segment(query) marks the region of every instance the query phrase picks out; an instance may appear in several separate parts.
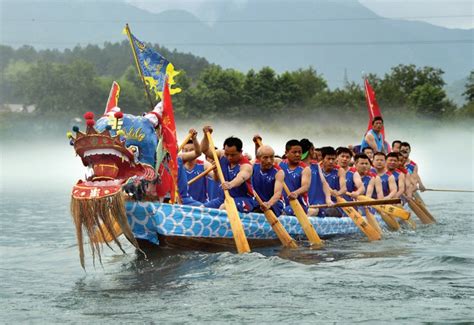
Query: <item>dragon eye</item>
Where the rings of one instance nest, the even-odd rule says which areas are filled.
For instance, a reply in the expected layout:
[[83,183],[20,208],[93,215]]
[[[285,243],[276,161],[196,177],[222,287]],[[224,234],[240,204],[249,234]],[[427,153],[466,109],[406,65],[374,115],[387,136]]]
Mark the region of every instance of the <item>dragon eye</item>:
[[132,145],[128,147],[128,151],[129,150],[135,155],[137,155],[139,152],[139,148],[136,146]]

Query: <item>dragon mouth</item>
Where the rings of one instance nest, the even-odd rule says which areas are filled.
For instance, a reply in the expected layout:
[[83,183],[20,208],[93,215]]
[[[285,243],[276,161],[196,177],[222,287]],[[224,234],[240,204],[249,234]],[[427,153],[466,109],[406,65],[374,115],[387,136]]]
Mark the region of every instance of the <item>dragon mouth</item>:
[[95,182],[97,181],[120,180],[124,181],[133,176],[142,174],[143,168],[140,164],[136,164],[130,161],[130,158],[119,151],[114,149],[93,149],[85,151],[82,158],[88,168],[93,173],[87,179]]
[[123,185],[133,178],[138,180],[143,179],[151,182],[155,177],[155,172],[153,167],[137,161],[132,151],[125,147],[125,143],[117,136],[111,136],[108,131],[98,132],[94,129],[90,128],[86,134],[79,133],[74,142],[75,151],[81,159],[87,170],[85,179],[79,181],[73,188],[72,194],[74,198],[83,199],[99,198],[114,195],[121,191]]

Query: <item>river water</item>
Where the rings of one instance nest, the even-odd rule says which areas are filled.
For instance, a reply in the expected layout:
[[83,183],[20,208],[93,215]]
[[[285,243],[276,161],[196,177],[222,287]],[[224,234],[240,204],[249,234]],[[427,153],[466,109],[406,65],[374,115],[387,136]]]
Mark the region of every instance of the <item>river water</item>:
[[72,221],[68,210],[69,192],[57,190],[43,192],[3,193],[0,208],[0,306],[0,323],[111,323],[227,322],[242,323],[298,322],[303,323],[325,322],[356,323],[470,322],[474,320],[474,259],[473,194],[427,192],[423,196],[439,224],[427,226],[418,225],[417,231],[404,230],[396,233],[385,233],[382,241],[369,243],[362,237],[357,236],[328,240],[322,250],[299,249],[292,251],[277,247],[247,254],[184,252],[155,252],[145,259],[135,253],[132,247],[126,245],[127,255],[105,249],[102,266],[91,267],[90,254],[86,273],[80,268]]
[[[358,323],[474,322],[474,194],[464,193],[424,192],[423,196],[429,209],[439,222],[435,225],[425,226],[418,224],[416,231],[405,230],[395,233],[384,233],[383,240],[371,243],[359,236],[330,239],[322,250],[299,249],[291,251],[276,247],[246,254],[156,251],[145,259],[135,253],[134,249],[124,241],[127,254],[104,249],[103,264],[92,267],[89,253],[86,260],[87,272],[80,267],[73,223],[69,213],[69,194],[74,182],[84,174],[84,168],[65,139],[56,140],[8,141],[3,138],[0,144],[0,323],[140,323],[275,323]],[[420,166],[420,172],[427,187],[447,187],[473,189],[474,175],[472,129],[447,128],[432,128],[429,134],[410,128],[391,129],[392,138],[410,139],[413,146],[412,154]],[[345,145],[354,141],[354,134],[334,131],[313,135],[317,147],[326,144]],[[221,143],[225,136],[245,132],[232,125],[227,128],[216,126],[216,143]],[[281,150],[285,141],[277,131],[262,134],[268,143]],[[301,138],[310,131],[300,127],[292,137]],[[254,131],[248,131],[243,140],[248,145]],[[185,127],[178,132],[181,138],[186,131]]]

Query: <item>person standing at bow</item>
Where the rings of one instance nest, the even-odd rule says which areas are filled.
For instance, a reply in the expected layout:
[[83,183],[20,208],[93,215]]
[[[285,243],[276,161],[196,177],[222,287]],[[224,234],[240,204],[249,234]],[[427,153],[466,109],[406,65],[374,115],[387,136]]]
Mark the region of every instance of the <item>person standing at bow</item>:
[[368,147],[372,148],[373,152],[380,152],[387,153],[384,142],[383,135],[381,132],[383,128],[384,124],[382,117],[376,115],[372,121],[372,127],[365,135],[362,141],[360,149],[362,153],[364,149]]

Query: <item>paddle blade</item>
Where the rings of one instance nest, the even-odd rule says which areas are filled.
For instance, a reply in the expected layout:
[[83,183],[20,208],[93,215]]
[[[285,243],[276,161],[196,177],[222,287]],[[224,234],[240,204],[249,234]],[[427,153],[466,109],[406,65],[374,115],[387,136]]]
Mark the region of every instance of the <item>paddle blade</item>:
[[393,217],[384,212],[384,211],[375,209],[379,212],[379,213],[384,221],[388,228],[393,231],[397,231],[400,229],[400,225],[397,220]]
[[370,212],[369,208],[366,207],[365,210],[366,214],[366,218],[368,222],[380,235],[382,234],[382,230],[377,220],[374,215]]
[[272,210],[268,210],[264,212],[264,214],[269,223],[284,247],[293,248],[297,248],[298,246],[295,241],[294,241],[280,222]]
[[237,250],[239,254],[246,253],[250,252],[250,248],[244,231],[242,223],[240,219],[238,211],[234,200],[226,190],[225,192],[225,206],[228,216],[231,227],[236,245]]
[[308,239],[311,244],[322,246],[323,242],[318,235],[313,226],[310,222],[308,217],[306,213],[297,200],[289,200],[290,205],[304,232]]
[[[393,217],[396,217],[404,220],[408,220],[410,217],[410,212],[400,207],[395,206],[391,205],[377,205],[379,206],[374,206],[378,212],[383,211],[389,215]],[[361,201],[370,201],[375,200],[371,198],[366,196],[360,195],[357,199]]]
[[[357,227],[367,236],[370,241],[376,240],[380,240],[381,239],[381,235],[352,207],[344,207],[346,208],[342,208],[345,213],[346,214],[350,217]],[[337,197],[337,202],[345,202],[347,201],[340,197]]]
[[418,206],[414,200],[410,198],[406,198],[408,202],[409,207],[411,208],[423,224],[431,224],[435,222],[427,216],[422,209]]

